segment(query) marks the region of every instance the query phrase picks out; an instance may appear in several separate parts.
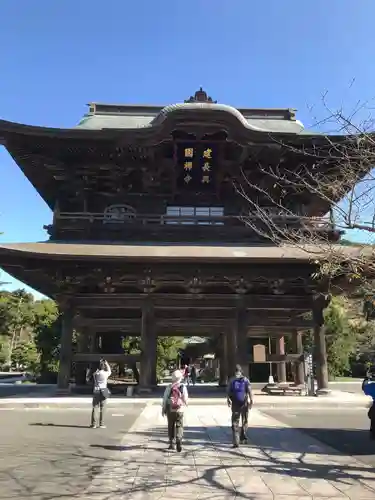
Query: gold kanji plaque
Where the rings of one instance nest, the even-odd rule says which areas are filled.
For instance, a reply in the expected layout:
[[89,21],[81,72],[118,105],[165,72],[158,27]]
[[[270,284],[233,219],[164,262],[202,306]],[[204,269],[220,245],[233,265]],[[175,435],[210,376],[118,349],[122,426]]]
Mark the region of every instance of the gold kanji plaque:
[[193,158],[194,154],[194,148],[185,148],[184,153],[185,158]]
[[211,159],[212,157],[212,149],[210,148],[208,148],[203,151],[203,158],[207,159]]

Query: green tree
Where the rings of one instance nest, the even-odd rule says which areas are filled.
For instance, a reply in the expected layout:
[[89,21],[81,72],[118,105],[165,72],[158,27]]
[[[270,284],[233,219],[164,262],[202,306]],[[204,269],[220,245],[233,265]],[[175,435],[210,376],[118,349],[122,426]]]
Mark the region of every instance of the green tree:
[[32,339],[32,331],[34,316],[34,298],[32,294],[28,293],[24,290],[17,290],[13,292],[4,291],[0,293],[0,319],[1,353],[0,357],[2,362],[10,369],[12,368],[13,351],[17,348],[18,344]]
[[[124,353],[130,355],[135,355],[140,354],[141,350],[140,343],[140,337],[134,336],[126,336],[123,340],[123,345]],[[132,362],[130,365],[130,368],[133,372],[133,376],[138,384],[140,380],[139,373],[136,362]]]
[[350,362],[351,358],[356,351],[358,343],[358,333],[351,323],[345,305],[345,299],[334,297],[325,312],[325,322],[326,332],[328,367],[330,377],[335,377],[350,374]]
[[125,336],[123,340],[123,345],[124,353],[130,355],[135,354],[133,355],[140,354],[141,350],[140,343],[141,345],[141,341],[140,337],[134,336]]
[[52,375],[53,379],[56,375],[58,370],[58,364],[61,335],[61,323],[58,308],[54,301],[48,299],[35,302],[35,318],[34,322],[35,342],[37,350],[40,355],[40,372],[42,379],[47,380]]
[[[163,371],[167,366],[169,361],[176,359],[179,351],[183,346],[183,342],[181,338],[177,337],[157,337],[157,376],[159,380],[162,376]],[[133,354],[135,355],[141,353],[141,338],[139,337],[128,336],[124,338],[123,343],[124,353],[129,355]],[[135,362],[131,366],[135,379],[139,384],[139,375]]]
[[31,338],[31,340],[19,342],[13,350],[12,355],[12,365],[14,368],[29,371],[33,373],[33,374],[37,374],[40,366],[39,361],[39,355],[34,341]]
[[167,366],[169,362],[176,359],[180,350],[184,347],[183,339],[179,337],[158,337],[157,342],[157,368],[156,368],[158,380],[162,379],[163,373]]

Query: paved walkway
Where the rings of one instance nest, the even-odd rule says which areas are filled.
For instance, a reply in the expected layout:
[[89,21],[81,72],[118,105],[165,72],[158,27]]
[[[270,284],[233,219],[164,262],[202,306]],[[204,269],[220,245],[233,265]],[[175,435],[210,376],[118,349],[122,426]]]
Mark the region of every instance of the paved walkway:
[[375,471],[370,467],[347,456],[342,455],[312,438],[254,410],[251,417],[250,442],[238,450],[232,450],[230,443],[229,412],[221,406],[193,406],[188,409],[186,417],[185,445],[181,454],[166,451],[167,438],[164,419],[160,416],[160,407],[155,405],[146,408],[114,454],[114,458],[105,463],[101,472],[94,480],[83,498],[102,500],[153,500],[160,499],[212,500],[247,499],[251,500],[348,499],[375,499]]
[[[328,396],[316,397],[296,396],[266,395],[258,391],[254,391],[254,395],[257,408],[272,407],[299,407],[303,408],[336,407],[340,408],[347,407],[367,408],[370,405],[371,399],[361,393],[355,394],[339,391],[334,391]],[[27,397],[21,397],[18,394],[13,397],[0,397],[0,409],[31,408],[37,407],[42,408],[74,408],[91,407],[92,401],[92,395],[63,397],[42,396],[41,394],[36,393]],[[194,405],[220,405],[226,407],[226,396],[225,391],[218,393],[205,393],[201,387],[196,387],[196,392],[190,391],[190,408]],[[119,407],[123,405],[138,403],[151,403],[160,404],[161,398],[163,393],[161,391],[159,395],[154,394],[147,397],[127,397],[113,396],[108,401],[108,405],[112,407]]]

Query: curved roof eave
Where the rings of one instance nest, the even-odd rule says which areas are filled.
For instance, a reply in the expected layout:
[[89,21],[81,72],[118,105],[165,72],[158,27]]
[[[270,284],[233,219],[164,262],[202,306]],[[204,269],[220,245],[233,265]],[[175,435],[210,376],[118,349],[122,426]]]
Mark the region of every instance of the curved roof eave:
[[[4,263],[3,258],[7,256],[21,259],[36,258],[55,260],[68,259],[86,260],[107,259],[125,259],[131,261],[135,261],[144,259],[165,261],[165,259],[177,261],[179,260],[192,261],[198,260],[203,261],[261,261],[284,260],[308,262],[316,258],[316,252],[325,255],[325,249],[318,245],[307,245],[300,247],[287,244],[278,246],[251,246],[241,247],[231,246],[171,245],[121,245],[73,243],[38,242],[40,243],[17,243],[0,245],[0,266]],[[337,253],[344,258],[366,254],[370,251],[359,246],[348,247],[337,245]]]
[[[324,134],[306,130],[295,121],[283,120],[276,120],[280,122],[280,130],[273,130],[260,126],[255,125],[256,120],[249,120],[239,111],[231,106],[218,104],[204,103],[182,103],[167,106],[161,110],[159,114],[154,118],[149,123],[137,128],[86,128],[82,127],[66,128],[54,128],[23,124],[4,120],[0,120],[0,144],[5,144],[7,136],[16,135],[24,135],[44,137],[58,137],[70,139],[113,139],[117,137],[127,135],[131,138],[132,136],[137,137],[147,136],[162,129],[169,120],[174,118],[178,114],[188,112],[200,113],[205,112],[217,113],[223,115],[227,114],[231,120],[237,122],[243,129],[245,133],[272,136],[276,137],[280,136],[300,139],[309,141],[315,138],[322,140],[325,136]],[[333,136],[328,136],[332,140],[337,138],[342,140],[345,136],[341,135]],[[284,125],[291,125],[296,126],[295,130],[287,130]],[[268,120],[258,120],[261,123]]]
[[91,130],[76,128],[54,128],[23,124],[4,120],[0,120],[0,144],[4,139],[5,135],[10,134],[15,134],[37,136],[76,138],[89,138],[93,137],[100,138],[100,137],[104,138],[103,130]]
[[[137,138],[146,138],[154,133],[160,133],[163,127],[168,121],[166,117],[158,122],[154,122],[142,127],[132,128],[105,128],[101,129],[87,128],[76,128],[62,129],[22,124],[3,120],[0,120],[0,145],[6,145],[7,139],[12,136],[27,136],[36,137],[74,139],[78,140],[83,139],[112,140],[121,137],[123,140],[127,135],[130,141]],[[246,134],[255,133],[260,135],[275,136],[303,137],[308,140],[318,135],[316,134],[310,136],[303,134],[299,134],[296,132],[267,130],[251,126],[241,114],[242,118],[239,122]],[[170,114],[168,118],[172,118]]]
[[[244,128],[254,132],[269,133],[270,131],[260,127],[256,126],[253,122],[249,122],[241,112],[232,106],[222,104],[201,102],[202,103],[196,102],[192,103],[178,103],[165,106],[150,123],[150,127],[161,124],[171,115],[181,111],[204,112],[208,111],[211,112],[216,112],[227,113],[232,117],[238,120],[238,121]],[[300,126],[300,131],[303,131],[303,126],[295,121],[289,121]],[[280,120],[281,124],[284,120]],[[298,134],[298,131],[293,133]]]

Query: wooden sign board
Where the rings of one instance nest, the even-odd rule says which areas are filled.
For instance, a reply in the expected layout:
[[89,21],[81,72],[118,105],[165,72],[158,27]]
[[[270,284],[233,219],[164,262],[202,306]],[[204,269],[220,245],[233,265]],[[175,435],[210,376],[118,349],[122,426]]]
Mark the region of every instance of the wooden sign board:
[[265,363],[266,361],[266,349],[265,345],[261,344],[258,344],[253,346],[253,362],[258,363]]
[[302,361],[303,359],[303,355],[299,354],[288,354],[282,355],[272,354],[267,356],[267,361],[270,362],[276,362],[274,363],[283,362],[295,362]]

